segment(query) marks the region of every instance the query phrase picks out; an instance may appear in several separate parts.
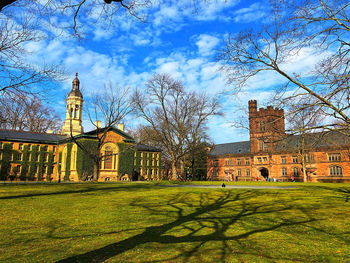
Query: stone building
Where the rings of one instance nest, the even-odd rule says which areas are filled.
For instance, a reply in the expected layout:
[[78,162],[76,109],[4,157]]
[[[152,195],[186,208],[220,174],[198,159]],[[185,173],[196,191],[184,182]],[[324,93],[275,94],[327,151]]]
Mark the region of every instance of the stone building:
[[[123,125],[109,128],[100,128],[84,133],[82,123],[83,96],[79,88],[80,83],[77,74],[67,99],[66,117],[61,134],[44,133],[10,130],[0,130],[0,180],[67,181],[81,181],[88,180],[93,175],[97,168],[92,158],[97,155],[101,157],[99,172],[99,181],[140,180],[152,180],[160,178],[161,156],[161,150],[151,146],[136,143],[133,137],[126,133]],[[98,139],[104,136],[103,144],[98,145]]]
[[307,133],[299,135],[290,135],[285,132],[284,110],[271,107],[257,109],[257,100],[251,100],[248,105],[249,107],[249,124],[250,140],[216,145],[209,151],[207,162],[207,176],[209,180],[226,180],[230,181],[237,180],[257,180],[304,181],[304,174],[308,181],[315,182],[350,182],[350,137],[338,132],[333,132]]

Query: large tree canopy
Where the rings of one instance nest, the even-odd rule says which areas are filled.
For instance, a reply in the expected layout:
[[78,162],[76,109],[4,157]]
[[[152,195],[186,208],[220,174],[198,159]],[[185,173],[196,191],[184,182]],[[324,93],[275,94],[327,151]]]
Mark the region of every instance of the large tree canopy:
[[[262,28],[246,30],[227,38],[225,47],[221,51],[219,58],[230,83],[234,83],[237,90],[244,88],[256,75],[270,72],[275,73],[285,83],[276,88],[277,92],[273,99],[283,104],[282,106],[288,109],[289,105],[301,105],[291,111],[303,111],[307,107],[315,108],[325,116],[324,122],[311,128],[341,129],[350,127],[350,91],[349,87],[350,77],[349,71],[350,61],[350,5],[348,1],[340,0],[327,1],[319,0],[297,0],[291,1],[275,0],[271,2],[271,15]],[[308,61],[307,70],[301,71],[295,71],[292,63],[304,63],[297,59],[308,53],[313,58]],[[299,102],[309,101],[307,105]]]
[[133,100],[134,106],[139,115],[149,124],[163,146],[164,150],[171,160],[172,166],[172,175],[175,180],[177,173],[176,167],[180,164],[180,172],[179,176],[184,176],[184,156],[194,150],[195,146],[206,137],[206,121],[212,116],[220,114],[219,110],[220,104],[216,98],[210,99],[205,94],[187,91],[182,83],[165,74],[157,74],[147,82],[145,90],[136,90],[133,96]]

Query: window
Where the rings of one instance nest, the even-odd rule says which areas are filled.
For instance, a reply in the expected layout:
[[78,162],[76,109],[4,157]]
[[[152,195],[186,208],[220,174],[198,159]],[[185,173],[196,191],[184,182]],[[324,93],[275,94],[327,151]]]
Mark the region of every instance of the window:
[[31,144],[28,144],[28,150],[31,151]]
[[22,153],[18,153],[18,157],[17,155],[19,161],[22,161]]
[[39,153],[37,153],[35,159],[37,163],[39,160],[39,155],[40,157]]
[[268,151],[268,147],[267,143],[264,142],[263,145],[264,149],[263,149],[266,153]]
[[44,151],[48,151],[48,146],[44,146],[43,149]]
[[330,175],[333,176],[340,176],[344,175],[342,173],[342,167],[338,166],[333,166],[331,167],[330,168]]
[[287,168],[283,167],[282,170],[282,176],[287,176]]
[[286,156],[281,156],[281,163],[284,164],[286,163]]
[[267,162],[267,157],[263,157],[263,162]]
[[299,176],[299,169],[296,167],[294,167],[293,170],[293,176]]
[[247,158],[246,157],[245,162],[246,165],[250,165],[250,160],[251,159]]
[[232,167],[233,163],[233,159],[230,159],[230,164]]
[[112,169],[113,153],[110,147],[106,147],[105,151],[104,162],[104,169]]
[[56,146],[53,146],[53,152],[57,151],[56,150]]
[[19,150],[23,150],[23,144],[19,144],[18,148]]
[[327,155],[329,156],[328,157],[329,161],[341,161],[341,157],[340,153],[331,153]]
[[[44,161],[47,162],[48,162],[48,155],[46,152],[44,155]],[[75,160],[75,153],[76,155],[75,150],[73,154]],[[74,163],[75,163],[75,162],[74,161]]]
[[263,141],[259,141],[259,151],[263,151],[264,149],[264,142]]
[[113,167],[114,171],[116,168],[117,158],[116,160],[117,154],[114,154],[114,161],[113,165],[114,163]]
[[257,158],[258,163],[261,163],[262,162],[262,158],[260,157]]
[[246,169],[246,176],[250,176],[250,169]]
[[241,171],[240,167],[237,171],[237,175],[240,176],[241,176]]
[[225,159],[225,166],[229,166],[229,160],[227,159]]
[[239,165],[240,167],[241,163],[241,159],[237,159],[237,165]]
[[292,159],[293,164],[294,163],[298,163],[298,156],[293,156]]
[[304,157],[305,162],[309,163],[314,161],[314,155],[312,154],[306,154]]
[[0,149],[2,149],[3,144],[4,143],[0,142]]
[[10,144],[10,150],[13,150],[13,145],[15,144],[11,143]]
[[260,125],[259,129],[260,127],[260,132],[265,132],[266,130],[265,123],[263,122],[259,122],[259,127]]

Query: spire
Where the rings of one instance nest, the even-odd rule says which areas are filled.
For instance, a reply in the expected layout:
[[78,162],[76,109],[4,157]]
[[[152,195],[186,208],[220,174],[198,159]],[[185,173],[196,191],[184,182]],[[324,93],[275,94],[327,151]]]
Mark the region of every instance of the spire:
[[83,97],[79,89],[80,82],[78,78],[78,73],[76,73],[76,76],[72,82],[72,89],[69,93],[68,96],[72,96],[81,97],[81,98]]

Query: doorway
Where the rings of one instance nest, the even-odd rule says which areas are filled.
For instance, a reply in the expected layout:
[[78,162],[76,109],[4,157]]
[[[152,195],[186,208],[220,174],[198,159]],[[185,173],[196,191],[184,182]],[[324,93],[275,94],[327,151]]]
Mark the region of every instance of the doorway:
[[267,181],[268,181],[269,177],[269,172],[267,168],[264,167],[260,169],[260,173],[263,178]]

